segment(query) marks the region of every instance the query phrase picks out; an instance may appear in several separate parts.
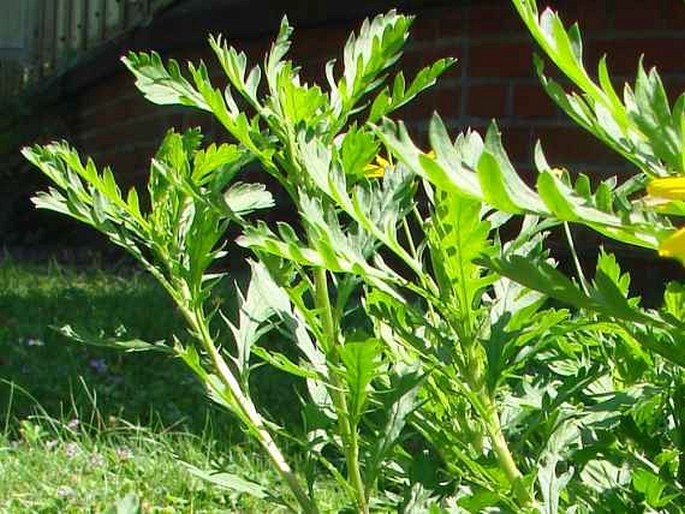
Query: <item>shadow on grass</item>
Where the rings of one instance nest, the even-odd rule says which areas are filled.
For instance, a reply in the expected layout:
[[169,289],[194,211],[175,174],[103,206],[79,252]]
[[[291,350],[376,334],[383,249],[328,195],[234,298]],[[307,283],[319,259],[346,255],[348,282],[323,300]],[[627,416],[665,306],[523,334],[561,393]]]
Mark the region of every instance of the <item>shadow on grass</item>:
[[[86,332],[113,335],[119,326],[125,326],[129,335],[146,341],[171,340],[174,334],[182,340],[189,339],[186,329],[172,302],[155,282],[144,274],[129,270],[116,274],[98,269],[75,270],[52,264],[48,266],[26,266],[5,262],[0,264],[0,379],[0,413],[18,421],[35,412],[38,403],[48,415],[63,419],[76,416],[86,419],[96,414],[106,418],[112,416],[143,424],[178,428],[199,434],[211,423],[215,437],[229,441],[240,440],[240,432],[231,416],[206,400],[203,388],[179,360],[162,354],[148,353],[130,353],[78,344],[63,336],[54,328],[68,324]],[[278,422],[297,423],[296,394],[292,378],[262,367],[256,371],[256,395],[266,400],[266,408]],[[7,383],[16,384],[31,394],[14,394]],[[227,293],[216,300],[229,306],[232,300]]]

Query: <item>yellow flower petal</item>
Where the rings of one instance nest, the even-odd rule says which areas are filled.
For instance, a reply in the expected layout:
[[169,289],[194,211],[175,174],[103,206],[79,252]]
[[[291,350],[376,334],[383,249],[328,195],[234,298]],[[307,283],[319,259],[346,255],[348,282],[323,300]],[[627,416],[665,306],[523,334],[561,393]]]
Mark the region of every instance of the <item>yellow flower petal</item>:
[[652,180],[647,186],[647,191],[650,196],[660,198],[675,200],[685,200],[685,177],[669,177],[665,178],[660,178]]
[[378,154],[375,159],[377,165],[385,169],[386,167],[390,166],[390,162]]
[[685,226],[661,242],[659,246],[659,254],[664,257],[674,258],[680,261],[685,266]]
[[390,162],[384,158],[379,155],[375,156],[375,163],[370,163],[366,165],[364,169],[364,173],[367,178],[381,178],[384,176],[386,168],[390,167]]
[[364,173],[367,178],[382,178],[384,175],[385,168],[370,164],[364,168]]

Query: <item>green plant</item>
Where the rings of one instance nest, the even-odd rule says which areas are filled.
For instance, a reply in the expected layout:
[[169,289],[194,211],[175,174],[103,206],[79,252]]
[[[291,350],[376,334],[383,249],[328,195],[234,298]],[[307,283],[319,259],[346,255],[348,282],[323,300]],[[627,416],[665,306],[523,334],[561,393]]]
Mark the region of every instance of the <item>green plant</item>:
[[[64,143],[26,149],[24,154],[58,186],[36,197],[36,205],[70,215],[97,228],[136,257],[172,296],[197,343],[176,339],[173,347],[136,342],[136,347],[178,354],[204,383],[211,397],[234,413],[265,452],[292,495],[272,495],[272,500],[294,510],[318,512],[316,477],[324,469],[336,480],[354,511],[389,510],[550,512],[597,509],[607,501],[624,511],[682,505],[681,469],[668,460],[681,452],[681,287],[670,286],[664,310],[649,311],[628,295],[629,280],[610,254],[601,253],[592,283],[578,266],[578,284],[557,270],[544,245],[548,230],[561,223],[582,223],[612,238],[654,249],[674,231],[666,217],[644,203],[629,202],[645,183],[639,176],[619,185],[607,180],[592,193],[586,176],[571,184],[569,174],[549,167],[539,146],[535,153],[539,174],[535,191],[524,184],[510,163],[494,124],[484,138],[468,130],[452,141],[437,115],[429,127],[432,152],[422,152],[411,140],[405,127],[385,118],[434,82],[453,61],[440,60],[408,82],[400,71],[388,82],[390,67],[399,59],[411,19],[393,12],[369,20],[346,42],[340,77],[333,63],[326,66],[327,86],[302,84],[297,66],[285,59],[292,31],[285,20],[263,66],[248,69],[246,56],[216,37],[209,40],[230,84],[223,92],[211,86],[205,64],[188,64],[188,79],[173,60],[165,66],[155,53],[130,54],[124,61],[136,77],[138,87],[153,103],[187,105],[213,113],[237,143],[203,147],[198,131],[169,132],[150,167],[149,210],[143,209],[135,189],[122,196],[111,171],[100,172]],[[573,112],[583,112],[590,130],[608,121],[607,109],[622,112],[605,83],[595,87],[573,59],[580,60],[577,31],[566,32],[550,13],[538,27],[535,2],[514,2],[536,37],[552,34],[562,67],[588,96],[565,97],[546,79],[547,89]],[[258,360],[302,379],[302,430],[278,428],[259,411],[251,393],[250,376]],[[235,313],[225,313],[212,302],[225,231],[232,222],[243,228],[238,243],[254,252],[250,281]],[[655,148],[632,158],[659,177],[674,161],[672,148],[659,150],[659,134],[647,106],[633,117],[625,110],[623,136],[611,125],[602,125],[604,141],[632,156],[638,144]],[[271,207],[272,198],[262,185],[234,182],[241,168],[254,160],[284,188],[298,216],[294,224],[254,221],[254,212]],[[286,355],[267,347],[260,336],[275,329],[291,340],[296,351]],[[306,452],[303,464],[293,471],[281,446],[285,437]],[[660,83],[644,74],[631,97],[640,105]],[[550,305],[549,297],[574,306],[573,312]],[[515,236],[505,241],[499,229],[507,223]]]
[[[586,472],[590,464],[579,455],[591,453],[579,435],[589,428],[587,414],[575,411],[584,421],[571,421],[565,397],[548,381],[544,391],[560,401],[537,400],[542,415],[554,418],[559,425],[546,435],[547,448],[539,460],[537,479],[544,507],[555,511],[562,505],[591,509],[602,503],[596,494],[619,488],[609,498],[629,511],[636,501],[653,508],[677,509],[682,501],[682,456],[682,416],[681,405],[684,327],[681,314],[685,301],[680,283],[668,284],[661,309],[642,308],[639,297],[630,297],[630,277],[621,271],[615,257],[600,251],[594,279],[588,280],[575,253],[569,224],[583,224],[614,240],[659,251],[661,255],[683,259],[683,231],[672,228],[672,217],[682,215],[682,191],[685,151],[685,95],[681,95],[671,109],[657,70],[645,71],[640,63],[634,88],[625,84],[622,100],[613,87],[604,58],[599,62],[597,85],[583,67],[582,42],[577,24],[566,30],[558,14],[549,9],[539,12],[535,0],[512,0],[515,7],[541,49],[578,90],[567,94],[558,83],[544,74],[543,58],[535,57],[535,65],[547,94],[575,121],[638,168],[635,174],[601,181],[593,192],[590,178],[581,174],[573,180],[568,170],[550,167],[539,142],[534,153],[538,176],[533,190],[517,174],[506,154],[496,124],[491,125],[484,140],[470,131],[460,134],[453,143],[437,114],[431,122],[430,138],[434,159],[416,148],[403,125],[385,119],[379,131],[384,142],[402,163],[435,187],[454,195],[486,203],[504,213],[542,217],[547,225],[563,225],[576,266],[575,280],[558,271],[543,251],[538,256],[484,252],[474,261],[522,286],[572,306],[599,333],[593,336],[608,346],[599,354],[587,348],[576,348],[585,355],[562,374],[577,377],[569,385],[586,394],[581,386],[606,381],[604,394],[627,394],[624,405],[608,408],[602,423],[614,417],[613,434],[594,449],[615,462],[621,453],[626,472],[601,463],[602,474],[612,479],[600,484]],[[567,458],[566,472],[560,473],[557,468]],[[582,332],[573,335],[575,342],[585,340]],[[552,362],[547,362],[547,372],[556,371]],[[570,444],[578,449],[563,448]]]
[[[61,143],[25,150],[25,155],[59,187],[36,197],[37,206],[59,211],[96,227],[136,257],[159,281],[175,301],[201,348],[177,340],[174,347],[153,345],[148,348],[177,353],[204,382],[211,396],[231,410],[260,444],[288,486],[300,508],[309,512],[317,511],[313,488],[316,467],[322,465],[340,480],[359,511],[367,511],[374,484],[363,480],[360,464],[360,423],[369,403],[367,388],[380,370],[381,345],[360,333],[340,334],[341,320],[358,280],[352,275],[340,277],[335,296],[330,295],[325,253],[302,266],[295,260],[276,275],[280,287],[270,278],[263,263],[252,265],[252,280],[234,320],[211,306],[212,288],[219,276],[208,269],[222,255],[222,238],[230,222],[246,225],[247,214],[272,205],[271,195],[257,184],[229,183],[243,166],[255,159],[283,186],[303,217],[305,236],[311,243],[330,244],[321,232],[324,211],[329,204],[318,192],[316,178],[305,172],[303,149],[311,142],[337,146],[355,180],[368,184],[363,168],[373,159],[379,146],[369,130],[357,124],[363,99],[381,84],[385,70],[398,59],[412,20],[393,12],[364,23],[358,35],[349,38],[344,53],[344,74],[335,81],[332,64],[327,67],[330,92],[301,83],[295,65],[283,59],[290,44],[291,29],[284,19],[277,39],[264,64],[266,96],[258,91],[262,71],[255,67],[246,75],[246,57],[216,37],[210,42],[232,86],[222,93],[210,86],[205,65],[189,66],[192,83],[183,78],[177,65],[171,61],[167,70],[155,54],[131,54],[125,61],[137,77],[137,86],[154,102],[192,105],[213,112],[239,144],[201,147],[199,132],[168,133],[151,167],[149,185],[151,211],[144,212],[135,189],[123,197],[110,170],[98,172],[91,160],[84,163],[70,147]],[[310,486],[305,490],[274,438],[275,428],[259,413],[251,398],[249,381],[252,352],[272,364],[309,380],[313,395],[322,409],[315,413],[304,409],[308,429],[316,435],[315,424],[325,424],[325,440],[299,441],[310,445],[314,459],[307,474]],[[399,107],[433,83],[452,61],[440,60],[406,85],[401,73],[395,78],[392,89],[381,89],[368,114],[373,121]],[[263,331],[262,326],[275,312],[309,362],[305,366],[255,345]],[[375,192],[398,217],[402,204],[389,199],[407,185],[402,181]],[[355,260],[362,263],[378,245],[371,237],[358,233]],[[346,477],[324,455],[324,447],[338,447],[343,458]],[[379,438],[376,466],[380,466],[395,442]],[[240,94],[254,111],[250,118],[238,108],[232,94]],[[280,232],[293,243],[298,235],[283,224]],[[248,238],[267,233],[266,225],[258,225]],[[218,335],[212,319],[224,319],[224,330]],[[340,230],[333,237],[347,238]],[[272,272],[277,264],[267,261]],[[394,215],[378,211],[377,216]]]

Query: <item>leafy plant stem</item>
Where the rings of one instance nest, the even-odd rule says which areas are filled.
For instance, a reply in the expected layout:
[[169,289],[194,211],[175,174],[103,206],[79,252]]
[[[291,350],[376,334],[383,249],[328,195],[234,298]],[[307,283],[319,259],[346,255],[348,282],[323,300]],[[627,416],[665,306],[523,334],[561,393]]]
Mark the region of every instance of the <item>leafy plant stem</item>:
[[514,460],[505,437],[502,430],[500,421],[494,400],[486,392],[479,395],[484,408],[481,415],[483,415],[486,429],[499,464],[511,485],[514,495],[519,506],[524,507],[529,507],[533,505],[534,499],[523,481],[523,477]]
[[305,492],[296,476],[287,462],[283,454],[265,425],[262,418],[250,398],[244,394],[239,382],[228,366],[225,360],[215,345],[210,333],[206,317],[201,307],[190,308],[183,306],[181,310],[185,318],[205,349],[215,369],[219,372],[221,380],[228,389],[244,423],[249,427],[260,445],[264,448],[273,465],[289,487],[304,512],[310,514],[318,514],[318,509]]
[[413,239],[410,228],[407,221],[406,216],[402,221],[402,225],[411,253],[412,257],[416,259],[418,258],[418,254]]
[[589,290],[587,280],[582,269],[575,246],[571,231],[568,222],[564,222],[563,224],[565,236],[567,240],[571,254],[573,259],[581,286],[585,294],[589,296]]
[[[348,479],[351,484],[359,511],[367,514],[369,510],[367,499],[367,492],[364,486],[359,463],[359,446],[357,428],[352,422],[344,393],[343,385],[335,373],[331,373],[331,379],[332,383],[329,392],[337,414],[339,428],[343,444],[343,449],[346,459],[348,474]],[[330,301],[326,272],[325,268],[315,268],[315,294],[317,306],[321,315],[324,336],[327,340],[325,348],[335,363],[337,360],[337,348],[338,340],[336,326],[333,316],[333,311]]]

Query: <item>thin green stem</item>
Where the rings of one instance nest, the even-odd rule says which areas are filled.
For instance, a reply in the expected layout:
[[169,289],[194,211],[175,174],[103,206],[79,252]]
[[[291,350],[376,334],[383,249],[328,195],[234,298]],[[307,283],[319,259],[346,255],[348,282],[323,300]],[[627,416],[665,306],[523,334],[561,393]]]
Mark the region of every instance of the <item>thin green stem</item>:
[[516,501],[520,507],[531,507],[534,503],[534,498],[524,482],[523,477],[514,460],[505,437],[502,430],[500,421],[495,402],[487,393],[483,392],[480,396],[480,399],[483,404],[484,410],[483,414],[485,418],[483,421],[499,464],[511,485]]
[[417,250],[412,237],[411,230],[407,221],[407,217],[403,217],[402,222],[403,229],[411,252],[412,257],[416,260],[418,260],[418,255]]
[[239,410],[239,414],[244,422],[250,429],[259,443],[266,452],[274,467],[289,487],[303,511],[308,514],[318,514],[318,508],[305,492],[295,474],[290,467],[283,454],[264,423],[262,418],[251,399],[243,391],[240,384],[215,345],[210,333],[205,315],[201,307],[193,309],[181,306],[182,313],[204,348],[208,355],[221,380],[227,388],[235,405]]
[[589,294],[588,283],[583,271],[575,246],[568,222],[564,222],[563,225],[565,234],[578,276],[581,286],[586,295]]
[[[362,477],[359,462],[359,445],[357,427],[352,425],[343,386],[335,372],[330,375],[331,385],[329,392],[337,415],[340,434],[343,442],[343,449],[346,459],[348,475],[348,479],[355,494],[355,500],[359,511],[365,514],[369,513],[367,494]],[[330,301],[326,272],[325,268],[316,268],[315,273],[315,291],[316,305],[320,312],[322,323],[323,332],[326,339],[325,345],[326,351],[333,363],[337,362],[337,346],[339,342],[337,328],[333,315],[333,311]]]
[[485,386],[483,363],[482,356],[478,355],[479,344],[477,338],[469,338],[464,347],[466,369],[462,370],[473,396],[471,402],[475,409],[480,415],[500,467],[504,472],[511,486],[516,503],[521,507],[531,507],[534,503],[534,498],[524,483],[522,474],[515,463],[502,429],[496,403],[494,399]]

